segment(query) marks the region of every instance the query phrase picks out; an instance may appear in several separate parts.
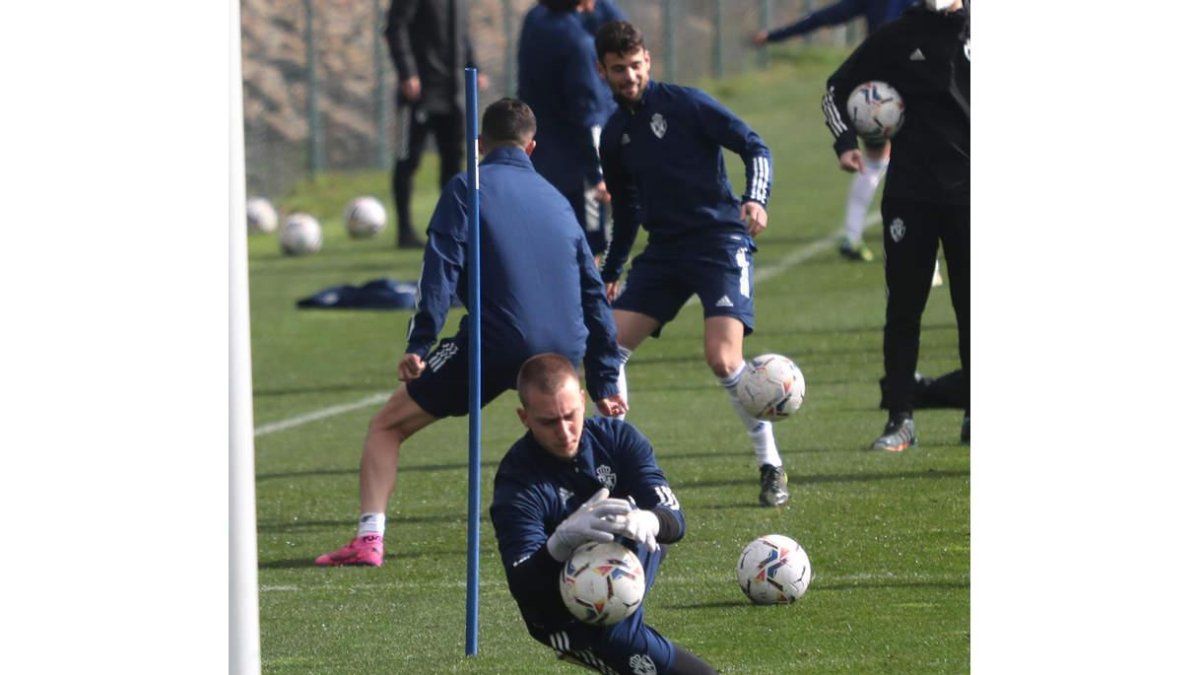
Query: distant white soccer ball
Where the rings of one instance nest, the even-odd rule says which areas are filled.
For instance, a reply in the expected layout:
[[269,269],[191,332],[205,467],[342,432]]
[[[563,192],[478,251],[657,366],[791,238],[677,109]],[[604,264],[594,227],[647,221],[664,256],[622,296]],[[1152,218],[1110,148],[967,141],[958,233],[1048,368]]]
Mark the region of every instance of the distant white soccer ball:
[[572,615],[586,623],[606,626],[616,624],[634,613],[642,602],[645,592],[645,574],[639,559],[632,551],[614,542],[589,542],[578,547],[564,564],[560,573],[559,586],[563,602]]
[[370,196],[363,196],[352,200],[345,209],[345,227],[350,237],[356,239],[363,239],[373,237],[385,228],[387,219],[386,209],[378,199]]
[[278,215],[270,201],[262,197],[253,197],[247,201],[246,210],[248,230],[252,233],[259,234],[266,234],[275,232],[278,225]]
[[746,369],[736,387],[735,392],[737,399],[747,413],[758,419],[771,421],[783,419],[796,412],[802,405],[806,391],[804,376],[797,365],[788,357],[777,354],[763,354],[746,362]]
[[287,218],[279,235],[280,250],[286,255],[299,256],[314,253],[320,250],[323,242],[323,234],[319,222],[311,215],[304,213],[294,213]]
[[757,538],[744,548],[737,564],[737,581],[744,594],[755,604],[785,604],[793,602],[805,594],[812,579],[812,568],[806,552],[794,539],[778,534],[771,534]]
[[905,117],[905,107],[902,97],[890,84],[878,81],[871,81],[858,85],[851,93],[846,104],[853,124],[859,135],[867,140],[880,141],[892,138],[902,127]]

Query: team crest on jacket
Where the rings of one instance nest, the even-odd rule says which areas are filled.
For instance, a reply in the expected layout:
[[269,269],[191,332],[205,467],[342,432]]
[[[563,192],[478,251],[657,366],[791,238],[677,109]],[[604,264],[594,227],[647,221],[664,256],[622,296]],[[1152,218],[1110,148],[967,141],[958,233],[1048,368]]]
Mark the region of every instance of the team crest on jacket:
[[663,138],[667,130],[667,123],[661,114],[656,113],[652,116],[650,124],[651,130],[659,139]]
[[889,227],[889,232],[894,242],[899,243],[906,233],[906,227],[902,219],[896,217],[891,223]]
[[970,63],[971,57],[971,42],[968,37],[964,45],[964,53],[966,58]]
[[657,675],[657,669],[652,659],[647,654],[635,654],[629,658],[629,665],[632,671],[637,675]]
[[596,477],[605,487],[611,490],[615,487],[617,479],[610,466],[605,465],[599,465],[596,470]]

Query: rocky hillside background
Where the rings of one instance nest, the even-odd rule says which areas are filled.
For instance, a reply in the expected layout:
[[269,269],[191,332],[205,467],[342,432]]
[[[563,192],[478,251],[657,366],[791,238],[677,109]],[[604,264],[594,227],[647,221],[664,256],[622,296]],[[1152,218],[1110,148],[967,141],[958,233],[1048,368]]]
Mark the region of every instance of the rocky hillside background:
[[[248,193],[272,196],[283,194],[315,164],[330,169],[370,169],[390,166],[396,77],[381,37],[387,0],[242,0],[242,44]],[[797,19],[808,5],[821,6],[830,0],[723,0],[671,0],[674,27],[674,79],[686,83],[712,74],[717,8],[721,8],[722,54],[726,73],[736,73],[752,61],[753,56],[745,37],[759,26],[763,4],[769,5],[775,24]],[[471,0],[470,4],[472,37],[481,71],[490,77],[493,86],[480,94],[481,106],[507,93],[516,76],[511,70],[521,19],[536,0]],[[643,31],[655,58],[656,78],[667,79],[663,51],[663,0],[619,0],[618,4]],[[306,30],[311,26],[314,51],[316,126],[310,124],[310,93]]]

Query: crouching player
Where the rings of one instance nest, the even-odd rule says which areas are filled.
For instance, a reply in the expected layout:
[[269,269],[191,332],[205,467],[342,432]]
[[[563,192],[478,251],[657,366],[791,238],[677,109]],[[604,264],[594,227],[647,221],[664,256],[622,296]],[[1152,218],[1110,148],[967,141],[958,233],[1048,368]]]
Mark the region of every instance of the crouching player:
[[540,354],[524,362],[516,383],[521,406],[516,413],[529,432],[509,449],[496,474],[491,515],[510,590],[532,637],[555,650],[559,658],[603,673],[677,675],[715,675],[716,671],[697,656],[664,637],[644,622],[644,603],[627,619],[609,627],[586,624],[574,618],[562,603],[558,588],[559,570],[576,547],[588,541],[612,541],[619,536],[637,554],[645,570],[646,592],[650,592],[667,545],[680,540],[685,532],[684,516],[656,460],[650,442],[633,426],[616,418],[584,418],[586,401],[574,368],[568,360],[556,354]]

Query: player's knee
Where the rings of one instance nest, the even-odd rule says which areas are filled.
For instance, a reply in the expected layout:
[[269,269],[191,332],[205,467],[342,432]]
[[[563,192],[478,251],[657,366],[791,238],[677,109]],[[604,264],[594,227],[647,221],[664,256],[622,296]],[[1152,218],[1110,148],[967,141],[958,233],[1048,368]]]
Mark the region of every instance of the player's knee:
[[390,432],[395,427],[396,423],[393,416],[389,415],[387,407],[385,407],[372,416],[368,424],[367,434],[374,435]]
[[408,415],[407,411],[411,401],[403,391],[398,391],[373,415],[368,425],[368,434],[401,434]]
[[709,354],[707,358],[708,365],[715,376],[721,379],[727,378],[734,373],[743,360],[739,359],[735,359],[727,355],[721,354]]

